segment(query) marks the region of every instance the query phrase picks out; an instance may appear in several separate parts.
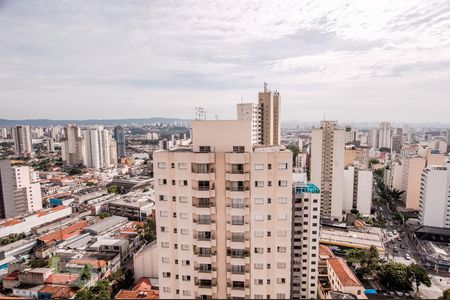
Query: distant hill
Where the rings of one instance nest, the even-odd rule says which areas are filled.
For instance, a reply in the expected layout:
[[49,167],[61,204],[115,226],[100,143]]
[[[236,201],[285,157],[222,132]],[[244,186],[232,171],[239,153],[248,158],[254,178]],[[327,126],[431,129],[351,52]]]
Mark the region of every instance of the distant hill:
[[5,119],[0,119],[0,127],[7,127],[19,125],[28,125],[36,127],[44,127],[62,125],[73,124],[90,126],[91,125],[104,125],[108,126],[121,125],[141,125],[153,123],[157,123],[170,124],[175,122],[179,122],[188,124],[192,120],[172,118],[155,117],[153,118],[127,119],[100,119],[78,120],[62,120],[40,119],[11,120]]

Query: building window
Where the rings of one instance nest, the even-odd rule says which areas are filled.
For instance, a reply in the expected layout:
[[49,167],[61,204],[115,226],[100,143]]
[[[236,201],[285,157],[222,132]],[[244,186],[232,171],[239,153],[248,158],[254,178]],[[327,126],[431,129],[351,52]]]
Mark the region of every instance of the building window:
[[255,200],[254,198],[255,204],[264,204],[264,198],[255,198]]
[[159,198],[160,201],[168,201],[168,196],[166,195],[160,195]]
[[171,292],[171,287],[163,287],[163,291],[166,292]]
[[245,203],[244,199],[240,198],[233,198],[231,199],[232,203],[231,204],[232,208],[244,208],[245,204]]
[[278,186],[281,187],[287,187],[288,181],[286,180],[279,180],[278,182]]
[[254,166],[254,170],[264,170],[264,164],[255,164]]
[[170,262],[170,258],[168,257],[162,257],[162,262],[165,263],[169,263]]
[[185,290],[183,290],[183,296],[191,296],[191,291]]
[[284,293],[277,293],[277,299],[285,299],[286,297]]
[[171,273],[169,272],[164,272],[162,274],[164,279],[165,278],[170,278],[171,277]]
[[287,231],[285,230],[281,230],[277,231],[277,236],[280,237],[286,237],[287,235]]
[[180,219],[188,219],[188,213],[180,213]]
[[182,227],[180,231],[181,235],[189,235],[189,229],[183,228]]
[[281,253],[285,253],[286,251],[286,247],[284,246],[278,246],[277,249],[278,252]]
[[232,225],[244,225],[244,216],[232,216]]
[[167,165],[166,162],[158,162],[158,168],[161,169],[166,169]]
[[277,278],[277,283],[280,284],[285,284],[286,282],[285,278]]
[[284,263],[278,262],[277,264],[277,268],[281,269],[285,269],[286,267],[286,263]]
[[178,169],[182,170],[186,170],[187,168],[187,163],[178,163]]
[[278,203],[281,204],[286,204],[287,203],[287,199],[289,198],[285,197],[278,197]]
[[161,242],[161,248],[169,248],[170,245],[169,242]]
[[188,181],[186,180],[179,180],[179,186],[187,186],[188,185]]
[[181,244],[181,250],[186,251],[188,251],[190,247],[188,244]]
[[234,242],[244,242],[245,238],[244,233],[240,233],[232,232],[232,234],[231,241]]
[[254,265],[254,269],[263,269],[264,268],[264,264],[262,263],[255,263]]
[[167,179],[159,179],[158,181],[159,185],[166,185],[167,183]]
[[190,260],[182,260],[182,266],[190,266]]
[[255,215],[254,218],[255,221],[263,221],[264,219],[264,215],[258,214],[259,215]]
[[264,283],[263,279],[255,279],[254,282],[255,285],[263,285],[263,281]]
[[168,217],[168,211],[160,211],[160,217]]
[[255,237],[264,237],[264,231],[255,231],[254,234]]
[[264,187],[264,181],[255,181],[255,187]]
[[278,165],[278,169],[281,170],[287,170],[288,168],[288,163],[279,163]]
[[278,220],[287,220],[288,215],[286,214],[288,213],[279,213],[278,216]]
[[199,146],[199,152],[206,153],[207,153],[211,152],[211,146]]
[[191,280],[191,276],[189,275],[182,275],[182,281],[190,281]]
[[264,252],[264,248],[260,247],[255,247],[254,250],[254,252],[258,254],[262,254]]
[[233,152],[238,153],[244,153],[245,151],[245,147],[243,146],[233,146]]
[[188,197],[182,196],[179,197],[179,202],[182,203],[188,203]]

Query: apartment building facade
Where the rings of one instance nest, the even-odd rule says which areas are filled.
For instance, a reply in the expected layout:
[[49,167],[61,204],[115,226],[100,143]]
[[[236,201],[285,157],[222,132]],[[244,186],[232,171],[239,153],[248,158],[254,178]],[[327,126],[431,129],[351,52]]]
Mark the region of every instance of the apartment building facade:
[[31,127],[27,125],[21,125],[11,128],[12,137],[14,144],[14,151],[16,156],[23,157],[33,157],[32,140],[31,131]]
[[252,122],[248,120],[227,121],[192,121],[193,147],[180,147],[167,151],[154,152],[155,195],[157,202],[156,216],[158,240],[160,297],[164,299],[171,298],[228,298],[239,297],[257,299],[290,297],[291,280],[290,275],[291,266],[292,194],[292,153],[283,146],[253,146]]

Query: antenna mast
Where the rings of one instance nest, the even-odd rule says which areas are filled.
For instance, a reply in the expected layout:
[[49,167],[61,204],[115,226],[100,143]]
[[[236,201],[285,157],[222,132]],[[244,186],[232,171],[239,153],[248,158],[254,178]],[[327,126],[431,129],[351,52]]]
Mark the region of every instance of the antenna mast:
[[196,120],[206,120],[206,111],[204,107],[195,107],[196,116]]

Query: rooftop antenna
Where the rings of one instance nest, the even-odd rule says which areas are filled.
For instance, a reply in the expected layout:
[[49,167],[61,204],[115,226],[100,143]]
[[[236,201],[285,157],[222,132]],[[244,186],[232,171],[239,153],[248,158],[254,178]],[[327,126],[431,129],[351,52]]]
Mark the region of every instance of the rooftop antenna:
[[217,120],[219,120],[219,115],[217,113],[215,116],[216,121]]
[[204,107],[195,107],[196,115],[196,120],[206,120],[206,111]]
[[267,82],[264,81],[264,92],[267,92],[267,88],[268,90],[267,86]]

